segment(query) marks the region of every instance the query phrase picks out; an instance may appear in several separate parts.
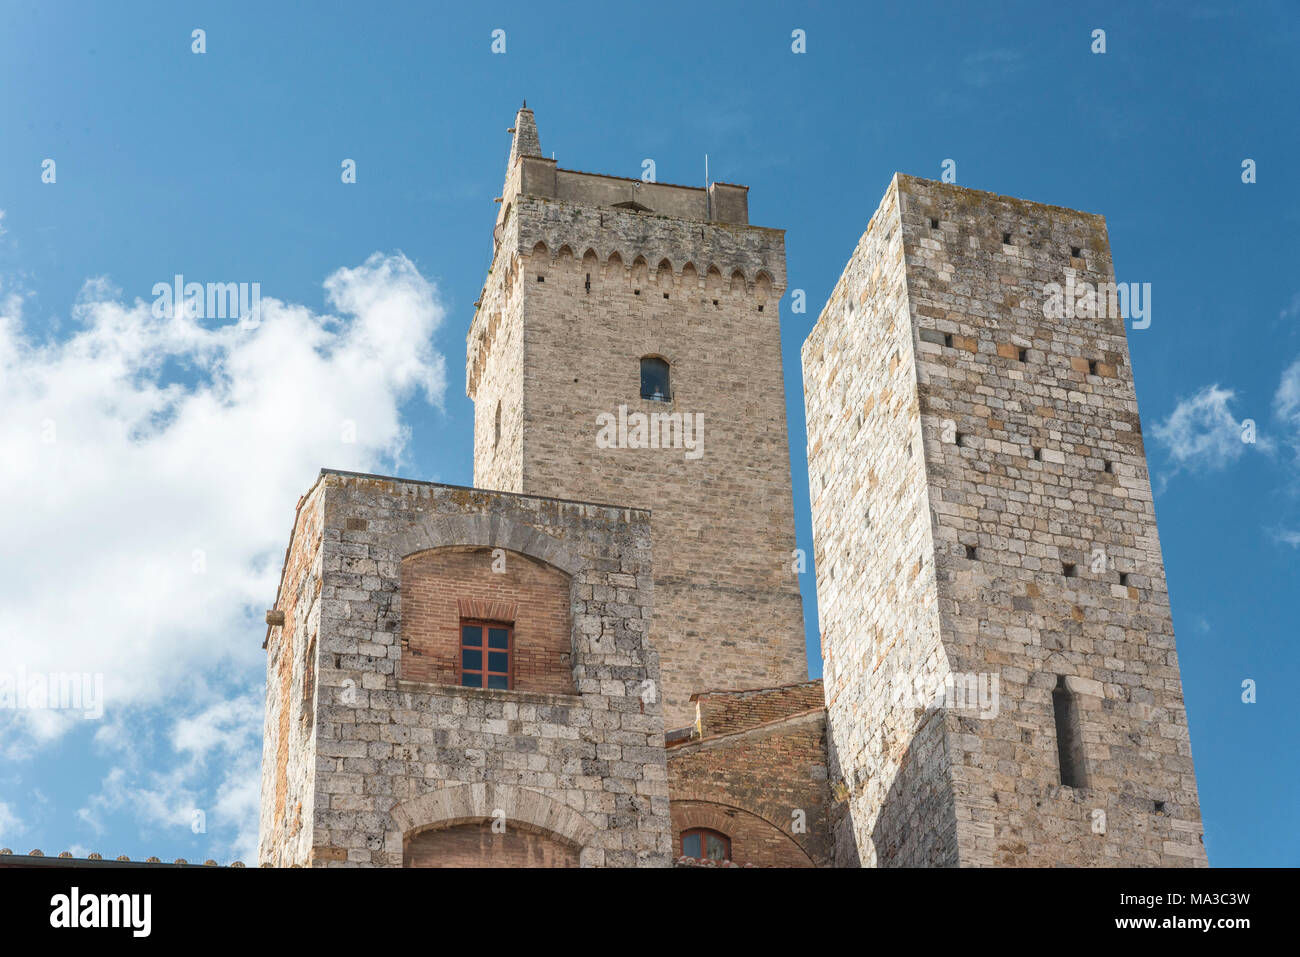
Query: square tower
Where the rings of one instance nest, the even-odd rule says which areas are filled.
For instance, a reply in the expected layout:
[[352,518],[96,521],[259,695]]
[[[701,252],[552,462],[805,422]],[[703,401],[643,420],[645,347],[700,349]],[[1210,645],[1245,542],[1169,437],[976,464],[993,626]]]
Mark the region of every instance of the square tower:
[[1117,303],[1108,239],[1103,217],[896,175],[803,349],[809,466],[825,682],[837,796],[843,801],[836,841],[837,862],[870,865],[1205,865],[1199,806],[1167,591],[1124,325]]
[[519,111],[494,238],[493,262],[467,337],[467,393],[475,402],[475,486],[622,505],[652,510],[655,592],[652,642],[661,657],[665,722],[671,729],[694,721],[690,694],[720,688],[770,687],[807,679],[801,601],[793,561],[795,540],[780,338],[779,301],[785,284],[784,231],[748,225],[747,188],[721,183],[694,188],[565,170],[542,156],[532,110]]

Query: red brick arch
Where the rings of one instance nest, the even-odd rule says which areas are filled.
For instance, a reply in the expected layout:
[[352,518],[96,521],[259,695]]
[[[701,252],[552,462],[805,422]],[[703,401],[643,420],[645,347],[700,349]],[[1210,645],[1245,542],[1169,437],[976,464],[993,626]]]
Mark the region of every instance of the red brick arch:
[[772,867],[816,867],[812,859],[789,835],[772,823],[747,810],[708,800],[674,800],[670,806],[672,824],[674,857],[682,854],[681,833],[692,828],[706,828],[720,832],[730,838],[732,859],[736,863]]

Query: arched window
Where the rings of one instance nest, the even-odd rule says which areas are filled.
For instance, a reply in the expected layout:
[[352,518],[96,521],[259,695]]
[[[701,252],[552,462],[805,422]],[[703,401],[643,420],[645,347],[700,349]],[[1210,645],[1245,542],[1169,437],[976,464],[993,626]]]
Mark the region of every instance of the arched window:
[[640,360],[641,376],[641,398],[666,402],[671,400],[668,362],[661,358],[655,357],[644,357]]
[[681,838],[682,856],[702,860],[722,861],[731,859],[730,839],[719,832],[705,828],[693,828],[683,832]]

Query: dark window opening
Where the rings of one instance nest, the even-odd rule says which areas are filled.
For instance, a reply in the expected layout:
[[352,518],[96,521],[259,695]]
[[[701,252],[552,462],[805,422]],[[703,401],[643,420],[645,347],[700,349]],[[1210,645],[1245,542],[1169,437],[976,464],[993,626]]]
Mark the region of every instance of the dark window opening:
[[719,300],[713,298],[712,303],[716,308],[719,304]]
[[764,310],[764,306],[760,305],[756,308],[758,308],[758,312],[763,312]]
[[665,292],[664,294],[663,292],[663,297],[665,300],[669,299],[669,293]]
[[977,553],[977,547],[974,545],[966,545],[965,550],[966,558],[970,560],[976,559]]
[[645,357],[640,360],[641,374],[641,398],[657,401],[671,401],[671,395],[668,362],[658,357]]
[[540,283],[544,282],[544,276],[540,275],[539,274],[536,278],[536,282]]
[[1128,582],[1128,574],[1120,572],[1119,575],[1119,584],[1122,586],[1127,586]]
[[634,295],[639,296],[641,292],[638,288],[634,290]]
[[1027,361],[1027,348],[1019,348],[1018,351],[1018,361],[1023,363]]
[[945,347],[953,347],[953,336],[950,334],[944,334],[944,343]]
[[1012,245],[1012,234],[1009,232],[1004,232],[1003,235],[1003,241],[1002,239],[1004,245]]
[[461,685],[467,687],[485,688],[507,690],[513,687],[512,673],[513,645],[513,626],[509,623],[462,620],[460,650]]
[[958,432],[955,435],[955,444],[959,447],[964,447],[965,445],[966,436],[964,433]]
[[935,218],[932,218],[929,220],[931,229],[939,229],[939,220]]
[[1088,365],[1089,375],[1097,375],[1097,360],[1089,360]]
[[1086,787],[1081,720],[1076,696],[1067,688],[1064,676],[1058,676],[1058,681],[1052,695],[1058,751],[1060,783],[1065,786],[1079,788]]
[[1082,253],[1081,248],[1076,246],[1071,246],[1071,256],[1074,258],[1082,258]]
[[1077,568],[1075,564],[1069,563],[1063,563],[1063,576],[1069,578],[1077,577]]
[[719,832],[704,828],[693,828],[683,832],[681,836],[682,856],[699,860],[725,861],[731,859],[731,848],[729,838]]
[[587,272],[585,282],[585,292],[589,293],[591,289],[591,274]]
[[1113,474],[1115,470],[1115,462],[1108,460],[1104,464],[1104,471],[1107,473]]
[[1042,452],[1041,448],[1035,447],[1033,450],[1033,457],[1035,461],[1041,461],[1042,457]]

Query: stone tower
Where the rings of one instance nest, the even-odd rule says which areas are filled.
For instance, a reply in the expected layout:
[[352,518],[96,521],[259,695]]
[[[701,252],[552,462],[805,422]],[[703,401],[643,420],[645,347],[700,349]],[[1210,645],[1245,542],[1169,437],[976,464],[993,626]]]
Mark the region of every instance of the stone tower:
[[652,510],[655,595],[651,640],[661,659],[665,724],[672,729],[694,721],[690,694],[718,688],[768,687],[807,679],[800,594],[791,561],[795,538],[777,305],[785,284],[784,232],[748,225],[747,187],[716,183],[701,189],[565,170],[543,156],[532,110],[523,108],[516,119],[489,274],[467,337],[467,392],[475,404],[475,486],[521,493],[619,504]]
[[[1205,865],[1199,806],[1167,591],[1123,319],[1110,295],[1115,278],[1102,217],[898,175],[893,180],[803,349],[809,466],[833,774],[846,807],[835,836],[837,862],[870,865]],[[1103,293],[1091,313],[1084,293],[1092,287]]]

